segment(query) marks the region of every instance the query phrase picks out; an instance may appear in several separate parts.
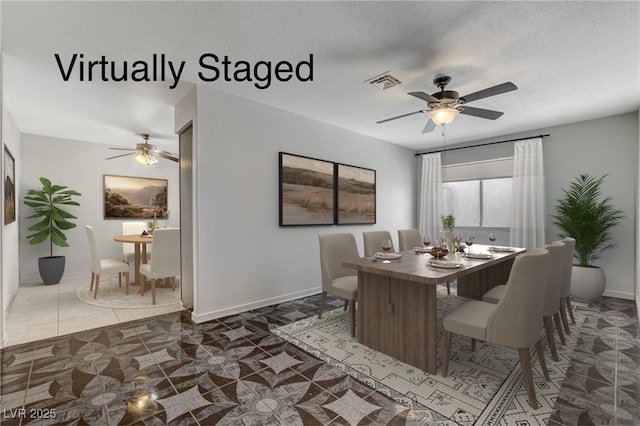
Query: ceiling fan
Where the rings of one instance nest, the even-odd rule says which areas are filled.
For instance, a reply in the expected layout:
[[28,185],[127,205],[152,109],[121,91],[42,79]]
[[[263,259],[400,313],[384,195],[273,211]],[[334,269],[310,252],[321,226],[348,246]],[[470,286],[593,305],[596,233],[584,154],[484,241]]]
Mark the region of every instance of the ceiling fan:
[[512,91],[517,90],[517,86],[511,82],[507,82],[494,86],[460,97],[456,91],[444,90],[451,80],[450,76],[436,76],[433,82],[436,86],[440,88],[440,91],[430,95],[423,92],[410,92],[407,94],[428,102],[427,108],[386,119],[376,122],[379,124],[420,113],[429,114],[430,119],[422,132],[423,134],[433,131],[436,125],[445,125],[450,123],[459,114],[469,115],[486,119],[494,120],[503,115],[503,112],[467,106],[467,103],[488,97]]
[[150,137],[150,134],[140,134],[145,142],[136,144],[136,149],[122,148],[108,148],[114,150],[132,151],[127,153],[105,158],[108,160],[133,155],[135,155],[134,159],[138,162],[145,165],[153,165],[158,163],[158,157],[177,162],[179,161],[177,155],[163,150],[158,150],[156,146],[148,142]]

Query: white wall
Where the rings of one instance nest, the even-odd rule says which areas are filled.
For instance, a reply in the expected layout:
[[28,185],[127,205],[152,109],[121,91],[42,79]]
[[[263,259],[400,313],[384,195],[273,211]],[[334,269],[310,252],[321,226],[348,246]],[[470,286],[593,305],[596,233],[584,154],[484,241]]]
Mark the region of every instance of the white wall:
[[[122,244],[112,240],[114,236],[121,234],[121,220],[104,220],[103,205],[103,174],[168,179],[168,192],[170,216],[169,224],[177,227],[179,223],[179,196],[178,167],[175,162],[161,160],[153,167],[138,165],[132,158],[104,159],[115,154],[106,145],[23,133],[21,140],[21,162],[22,172],[20,182],[21,202],[28,189],[41,187],[39,177],[46,177],[55,184],[64,185],[81,193],[79,199],[80,207],[68,207],[70,211],[79,218],[75,221],[77,227],[66,232],[70,247],[62,248],[54,245],[53,250],[54,255],[66,255],[65,277],[86,274],[89,281],[90,264],[87,239],[84,225],[91,225],[95,229],[101,257],[105,258],[109,257],[120,258],[122,254]],[[49,255],[49,247],[47,243],[30,246],[26,238],[27,230],[34,222],[26,217],[33,211],[25,205],[20,209],[20,260],[21,282],[40,282],[36,258]]]
[[[196,152],[197,172],[197,298],[194,309],[194,319],[200,321],[278,301],[319,292],[321,281],[319,264],[318,235],[324,233],[353,232],[362,254],[362,232],[374,229],[388,229],[398,243],[396,229],[415,226],[415,165],[412,151],[320,122],[202,87],[197,88],[198,111]],[[278,227],[278,155],[280,151],[374,169],[377,173],[377,225],[286,227]]]
[[[4,208],[0,225],[3,229],[2,238],[2,308],[4,312],[18,290],[20,280],[19,271],[19,251],[17,250],[19,239],[19,224],[18,220],[4,226]],[[21,164],[20,134],[10,114],[3,108],[2,112],[3,118],[2,139],[14,158],[15,164],[16,200],[20,200],[22,195],[18,186],[21,174],[20,162]],[[16,203],[16,216],[17,218],[21,210],[19,203]],[[1,148],[3,157],[5,155],[4,148]]]
[[[604,268],[607,278],[606,296],[634,299],[635,264],[637,256],[636,229],[636,198],[639,192],[636,186],[639,160],[638,112],[630,113],[548,128],[538,129],[470,143],[474,144],[546,134],[551,135],[543,139],[545,171],[546,206],[547,215],[546,238],[548,243],[557,238],[558,230],[552,223],[552,216],[556,200],[562,196],[562,189],[567,188],[571,181],[580,174],[587,173],[595,176],[608,175],[603,186],[603,195],[612,197],[614,206],[623,210],[627,217],[613,230],[612,235],[617,248],[605,252],[595,264]],[[443,164],[451,164],[505,157],[513,154],[513,143],[495,145],[454,151],[446,154]]]

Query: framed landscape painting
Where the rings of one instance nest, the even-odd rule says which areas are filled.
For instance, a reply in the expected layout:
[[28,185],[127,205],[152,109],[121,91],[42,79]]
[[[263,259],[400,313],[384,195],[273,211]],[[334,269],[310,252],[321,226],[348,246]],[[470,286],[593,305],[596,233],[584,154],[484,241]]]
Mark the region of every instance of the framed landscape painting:
[[375,170],[341,164],[337,164],[337,171],[336,175],[337,183],[337,224],[376,224],[376,174]]
[[13,222],[16,220],[16,206],[15,169],[15,161],[5,144],[4,149],[4,222],[5,225]]
[[167,202],[168,180],[162,179],[107,175],[104,175],[104,215],[105,219],[152,219],[155,213],[157,217],[161,217],[164,212],[167,211]]
[[334,163],[327,161],[280,152],[279,157],[279,178],[280,182],[279,193],[280,202],[279,215],[279,226],[318,225],[330,225],[334,223]]

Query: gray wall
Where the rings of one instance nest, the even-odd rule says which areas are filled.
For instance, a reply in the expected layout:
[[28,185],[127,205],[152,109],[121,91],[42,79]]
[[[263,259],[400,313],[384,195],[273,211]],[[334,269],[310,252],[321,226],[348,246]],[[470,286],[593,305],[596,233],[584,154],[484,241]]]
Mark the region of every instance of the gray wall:
[[[65,185],[83,194],[78,200],[81,206],[68,208],[78,217],[75,223],[79,226],[68,231],[67,235],[70,248],[53,247],[54,255],[66,255],[65,276],[86,275],[89,282],[90,268],[90,258],[84,225],[94,226],[99,246],[99,250],[101,258],[120,258],[122,254],[122,244],[112,240],[114,236],[121,234],[121,220],[104,220],[103,207],[103,174],[169,179],[168,190],[170,217],[169,223],[173,226],[179,225],[179,200],[178,167],[174,162],[160,160],[158,164],[152,167],[139,165],[131,158],[105,160],[107,156],[116,155],[105,145],[23,133],[21,141],[21,159],[22,173],[20,181],[21,200],[30,188],[40,188],[39,177],[43,176],[51,180],[54,184]],[[34,222],[26,218],[33,211],[25,205],[20,209],[20,262],[21,282],[40,282],[36,258],[49,255],[49,246],[45,243],[31,246],[26,239],[28,229]]]
[[[639,158],[638,112],[624,114],[548,128],[536,129],[522,133],[505,135],[501,137],[472,142],[468,145],[488,142],[534,136],[547,133],[551,135],[543,139],[545,171],[546,209],[548,216],[546,235],[548,243],[557,238],[558,230],[552,223],[552,216],[556,200],[562,196],[562,192],[577,175],[587,173],[597,176],[608,174],[603,187],[604,196],[611,196],[613,204],[625,212],[626,217],[613,232],[613,238],[618,247],[603,254],[596,264],[605,270],[607,277],[607,286],[605,295],[630,299],[634,299],[634,282],[636,278],[635,266],[637,249],[640,243],[636,243],[636,198],[638,194],[637,182]],[[449,152],[444,155],[443,164],[453,164],[513,156],[513,142],[477,148],[472,148]]]
[[[389,229],[397,245],[396,229],[415,225],[415,165],[412,151],[320,122],[206,88],[198,87],[197,99],[198,107],[197,136],[195,160],[197,201],[196,236],[197,285],[194,315],[195,320],[203,320],[320,291],[321,280],[319,264],[318,235],[324,233],[353,232],[362,252],[362,232],[375,229]],[[280,151],[375,169],[377,173],[377,225],[290,227],[278,227],[278,155]]]

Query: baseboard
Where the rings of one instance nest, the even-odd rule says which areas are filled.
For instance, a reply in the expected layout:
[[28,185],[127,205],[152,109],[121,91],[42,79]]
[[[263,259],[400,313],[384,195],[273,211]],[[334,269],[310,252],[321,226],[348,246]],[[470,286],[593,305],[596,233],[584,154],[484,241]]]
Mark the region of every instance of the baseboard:
[[626,292],[613,290],[605,290],[604,294],[603,295],[607,297],[611,297],[630,300],[634,300],[634,298],[635,298],[633,293]]
[[227,316],[256,309],[305,297],[320,293],[322,288],[318,286],[313,288],[266,299],[211,312],[200,314],[192,313],[191,318],[195,323],[200,323]]

